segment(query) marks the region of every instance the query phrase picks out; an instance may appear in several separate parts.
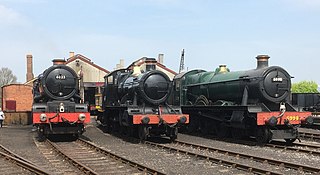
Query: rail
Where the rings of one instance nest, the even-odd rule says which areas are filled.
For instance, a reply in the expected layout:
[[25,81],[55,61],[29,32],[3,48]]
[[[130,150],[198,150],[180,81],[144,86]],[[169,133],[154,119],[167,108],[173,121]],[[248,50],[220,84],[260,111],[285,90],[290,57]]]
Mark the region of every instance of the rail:
[[47,172],[39,167],[35,165],[29,161],[23,158],[22,157],[15,154],[6,148],[2,145],[0,145],[2,151],[0,151],[0,156],[5,158],[5,159],[10,161],[11,162],[36,174],[43,175],[48,175],[51,174]]
[[86,145],[104,154],[117,160],[121,162],[129,165],[133,167],[135,167],[141,171],[142,171],[148,174],[160,175],[164,175],[165,174],[154,169],[148,167],[136,162],[134,162],[130,160],[115,154],[111,152],[97,146],[83,139],[79,138],[77,141],[81,142],[81,143]]
[[299,164],[281,161],[282,160],[277,160],[269,158],[261,157],[256,156],[242,153],[237,152],[223,149],[219,148],[210,147],[202,145],[177,140],[173,142],[180,145],[183,145],[188,146],[204,150],[207,150],[218,153],[227,154],[227,155],[237,157],[244,158],[260,162],[267,162],[268,164],[280,166],[297,170],[302,171],[313,173],[318,173],[320,172],[320,168]]
[[[170,151],[174,151],[188,155],[194,156],[194,157],[206,159],[206,160],[211,161],[218,164],[223,164],[229,166],[252,173],[259,174],[279,175],[282,174],[274,171],[270,171],[262,168],[255,167],[241,163],[227,160],[216,158],[209,156],[204,155],[180,149],[175,148],[173,147],[160,144],[148,141],[145,141],[144,143],[155,147],[165,149]],[[177,141],[175,141],[175,143],[180,143]]]

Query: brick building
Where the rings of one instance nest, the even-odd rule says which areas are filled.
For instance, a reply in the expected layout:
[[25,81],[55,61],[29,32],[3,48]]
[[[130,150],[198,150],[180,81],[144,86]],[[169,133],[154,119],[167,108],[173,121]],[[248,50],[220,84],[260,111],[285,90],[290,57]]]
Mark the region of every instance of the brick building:
[[2,87],[2,109],[6,115],[5,124],[31,124],[31,111],[33,100],[32,90],[32,86],[28,85],[20,84],[11,84],[3,86]]

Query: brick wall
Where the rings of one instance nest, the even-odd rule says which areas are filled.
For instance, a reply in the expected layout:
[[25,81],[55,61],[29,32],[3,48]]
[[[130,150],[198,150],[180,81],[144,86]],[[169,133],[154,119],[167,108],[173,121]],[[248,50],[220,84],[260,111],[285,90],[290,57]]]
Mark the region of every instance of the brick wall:
[[7,125],[27,125],[32,124],[32,114],[29,110],[28,112],[6,112],[4,113],[6,117],[4,121],[4,124]]
[[6,101],[15,101],[16,103],[16,110],[14,111],[18,112],[31,111],[33,100],[32,90],[32,86],[28,85],[18,84],[10,84],[12,85],[7,85],[2,87],[3,96],[2,99],[2,110],[6,112],[7,111],[13,111],[11,110],[6,108]]

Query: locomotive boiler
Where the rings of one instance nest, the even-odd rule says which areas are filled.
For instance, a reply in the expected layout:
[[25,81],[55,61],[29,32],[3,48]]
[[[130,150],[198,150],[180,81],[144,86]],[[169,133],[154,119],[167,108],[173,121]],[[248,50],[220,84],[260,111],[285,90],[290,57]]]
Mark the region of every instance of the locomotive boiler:
[[90,121],[90,115],[88,111],[88,105],[80,103],[79,88],[78,77],[74,70],[64,64],[65,60],[60,59],[53,60],[54,65],[45,70],[34,82],[33,91],[34,99],[32,109],[33,123],[37,128],[40,141],[44,139],[49,135],[60,134],[73,134],[78,136],[84,132],[84,125]]
[[105,77],[106,82],[103,97],[103,107],[104,111],[98,116],[98,120],[110,130],[114,130],[129,134],[130,135],[139,137],[142,141],[152,136],[168,136],[172,140],[177,139],[178,130],[179,126],[184,125],[188,122],[188,115],[182,114],[180,107],[171,106],[167,104],[168,99],[170,95],[172,87],[172,82],[166,74],[155,69],[155,64],[149,64],[147,68],[146,72],[141,72],[139,67],[135,66],[131,69],[122,69],[112,72]]
[[246,136],[253,136],[260,142],[267,142],[273,139],[284,139],[288,142],[293,142],[298,136],[297,127],[303,123],[312,124],[311,112],[299,112],[295,110],[289,102],[289,96],[291,92],[291,77],[285,69],[277,66],[268,66],[268,62],[269,56],[260,54],[257,58],[257,68],[251,70],[231,72],[225,65],[222,65],[214,71],[210,72],[202,70],[194,70],[178,75],[174,79],[174,84],[176,91],[174,94],[174,103],[182,105],[183,112],[190,114],[190,124],[188,127],[189,131],[199,130],[205,133],[212,132],[216,133],[219,137],[226,137],[230,134],[237,139]]

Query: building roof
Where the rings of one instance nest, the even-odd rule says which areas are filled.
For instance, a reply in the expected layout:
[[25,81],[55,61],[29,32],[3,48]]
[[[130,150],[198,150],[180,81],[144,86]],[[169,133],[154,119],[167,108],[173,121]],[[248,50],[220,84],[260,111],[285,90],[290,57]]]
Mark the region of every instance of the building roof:
[[30,85],[39,77],[36,77],[30,80],[25,82],[24,85]]
[[84,62],[85,62],[98,69],[105,72],[107,74],[111,72],[95,64],[91,61],[92,60],[80,54],[77,54],[73,56],[69,58],[68,58],[65,64],[67,64],[76,60],[77,59],[79,59],[83,61]]
[[159,62],[155,60],[157,59],[153,58],[151,58],[143,57],[135,61],[130,65],[129,64],[128,69],[134,65],[140,66],[141,65],[145,63],[156,61],[156,66],[157,66],[175,75],[177,74],[176,72],[171,69],[168,68]]

